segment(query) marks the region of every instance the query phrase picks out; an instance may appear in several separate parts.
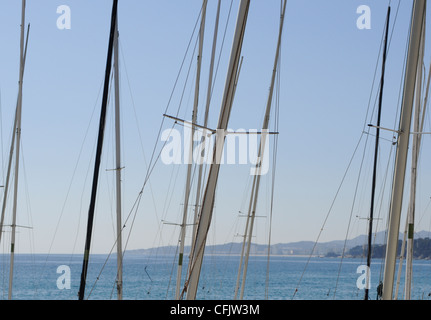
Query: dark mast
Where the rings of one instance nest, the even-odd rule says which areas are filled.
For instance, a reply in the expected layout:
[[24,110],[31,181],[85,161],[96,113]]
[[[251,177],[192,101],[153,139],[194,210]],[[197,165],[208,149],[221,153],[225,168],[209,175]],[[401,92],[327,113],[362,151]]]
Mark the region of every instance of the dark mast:
[[[388,7],[385,36],[384,43],[384,47],[382,65],[382,72],[381,77],[379,98],[378,115],[376,130],[375,150],[373,174],[372,183],[371,204],[369,220],[368,241],[367,266],[367,272],[369,272],[371,264],[372,246],[373,221],[375,196],[377,166],[380,131],[381,114],[383,93],[385,72],[388,38],[388,34],[390,17],[391,7]],[[369,300],[368,276],[366,280],[365,295],[364,299]]]
[[105,75],[103,96],[101,110],[97,145],[93,179],[90,203],[88,215],[87,230],[81,278],[80,287],[78,294],[79,300],[83,300],[85,291],[86,280],[89,258],[93,225],[95,204],[96,200],[97,189],[103,142],[105,125],[106,113],[109,88],[109,79],[111,74],[113,50],[114,38],[116,30],[117,14],[118,0],[113,0],[113,5],[112,9],[110,33]]

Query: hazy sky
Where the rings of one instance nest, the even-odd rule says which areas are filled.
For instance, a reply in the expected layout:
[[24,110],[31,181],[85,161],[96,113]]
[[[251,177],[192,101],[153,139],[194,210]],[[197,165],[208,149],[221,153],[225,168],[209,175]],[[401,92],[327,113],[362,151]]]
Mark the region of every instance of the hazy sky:
[[[278,151],[272,227],[272,243],[316,239],[329,212],[320,241],[344,239],[349,228],[349,237],[365,233],[369,205],[374,136],[361,134],[368,123],[375,103],[380,74],[379,50],[389,1],[329,0],[289,0],[287,6],[282,46]],[[104,0],[28,0],[26,21],[31,24],[24,83],[22,139],[18,224],[33,227],[31,231],[20,228],[17,240],[18,252],[48,252],[83,253],[96,140],[106,59],[112,2]],[[119,0],[119,9],[123,160],[123,214],[126,221],[124,244],[131,230],[127,249],[146,248],[157,245],[177,244],[179,227],[161,224],[162,220],[181,223],[186,166],[157,163],[136,210],[133,206],[141,190],[153,149],[160,150],[159,129],[171,128],[173,121],[162,117],[166,109],[168,114],[191,119],[197,58],[192,56],[197,33],[192,34],[201,9],[201,1],[161,1]],[[274,58],[279,24],[280,0],[256,0],[251,3],[242,55],[244,59],[229,125],[233,129],[259,129],[262,124]],[[22,1],[0,1],[0,78],[3,169],[7,167],[7,160],[13,116],[18,88],[20,17]],[[243,165],[223,165],[220,172],[210,243],[239,241],[245,219],[238,216],[239,211],[246,212],[250,185],[249,164]],[[400,92],[412,1],[392,1],[391,44],[388,59],[383,110],[382,126],[392,128],[397,124]],[[115,234],[114,171],[106,171],[114,167],[113,111],[111,102],[109,106],[94,233],[93,252],[108,252],[114,244]],[[234,0],[227,28],[212,98],[209,127],[216,128],[238,5]],[[391,142],[382,139],[378,192],[385,186],[379,225],[380,231],[386,219],[394,151],[390,154]],[[198,122],[202,124],[216,6],[216,1],[211,0],[208,5]],[[430,228],[430,218],[426,211],[430,195],[428,161],[422,161],[418,201],[418,230]],[[271,173],[262,179],[258,216],[269,216]],[[57,7],[67,4],[71,11],[71,28],[62,30],[57,27]],[[357,7],[367,5],[371,10],[371,29],[357,29]],[[218,61],[231,1],[223,0],[217,54]],[[259,218],[256,223],[256,242],[266,243],[269,218]],[[331,206],[353,153],[362,135],[361,142],[335,202]],[[173,95],[169,99],[189,41],[193,37]],[[429,154],[429,138],[425,135],[423,157]],[[425,68],[429,71],[429,49],[425,54]],[[381,138],[392,139],[391,133],[383,132]],[[424,131],[430,131],[428,116]],[[354,198],[359,173],[360,183]],[[389,162],[389,175],[384,179]],[[1,246],[8,249],[7,240]]]

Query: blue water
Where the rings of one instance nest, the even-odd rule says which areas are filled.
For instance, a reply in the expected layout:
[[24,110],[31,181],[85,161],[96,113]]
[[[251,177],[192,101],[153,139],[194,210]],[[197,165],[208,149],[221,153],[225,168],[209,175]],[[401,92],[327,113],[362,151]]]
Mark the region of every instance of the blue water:
[[[359,289],[357,282],[362,273],[357,273],[358,267],[364,264],[363,260],[347,258],[342,260],[335,258],[281,257],[271,257],[270,264],[268,295],[268,300],[363,300],[365,290]],[[15,265],[13,283],[13,299],[38,300],[77,300],[82,266],[82,257],[78,255],[73,256],[52,254],[48,256],[41,254],[31,255],[20,254],[15,256]],[[150,257],[139,255],[125,254],[123,277],[124,284],[123,298],[133,300],[168,300],[174,297],[176,270],[176,260],[171,256]],[[207,256],[204,261],[197,299],[228,300],[233,299],[239,260],[237,256]],[[116,262],[115,257],[100,254],[91,256],[85,294],[86,298],[93,300],[101,300],[116,299],[115,285],[116,271]],[[267,257],[254,256],[250,258],[244,295],[244,299],[253,300],[265,299],[265,291],[267,276]],[[414,260],[413,300],[430,300],[428,295],[431,291],[431,261]],[[9,272],[9,255],[0,255],[1,279],[1,299],[7,299]],[[374,260],[371,271],[370,299],[376,299],[376,288],[381,278],[382,260]],[[65,266],[70,273],[58,270],[59,266]],[[400,287],[404,286],[404,271],[403,269]],[[58,281],[59,278],[71,279],[69,282]],[[66,285],[70,283],[70,288]]]

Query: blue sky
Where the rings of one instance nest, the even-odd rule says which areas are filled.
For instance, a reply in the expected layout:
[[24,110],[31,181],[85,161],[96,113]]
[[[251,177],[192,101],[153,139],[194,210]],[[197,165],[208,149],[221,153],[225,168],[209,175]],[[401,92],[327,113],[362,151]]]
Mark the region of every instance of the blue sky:
[[[364,127],[368,102],[375,99],[378,81],[372,86],[389,1],[290,0],[287,7],[282,49],[280,108],[277,171],[273,220],[273,243],[316,239]],[[27,20],[31,27],[24,83],[22,148],[24,156],[20,178],[19,224],[33,226],[33,231],[19,230],[17,247],[19,251],[81,253],[83,249],[96,137],[106,56],[111,8],[111,1],[27,0]],[[161,1],[119,0],[119,20],[121,44],[121,79],[124,175],[124,216],[128,215],[143,183],[148,164],[171,92],[201,7],[201,1]],[[279,18],[280,1],[255,0],[251,4],[243,50],[244,61],[229,125],[232,129],[258,129],[262,123],[276,46]],[[158,163],[145,190],[133,227],[128,249],[145,248],[157,245],[176,244],[179,228],[161,224],[161,219],[179,223],[181,219],[186,167]],[[3,156],[5,167],[18,85],[18,62],[21,1],[0,2],[0,41],[2,45],[0,68]],[[244,221],[236,213],[246,210],[249,166],[227,166],[222,166],[219,180],[211,243],[237,241]],[[94,252],[108,252],[114,241],[114,204],[111,196],[114,181],[113,166],[113,117],[111,104],[109,109],[93,248]],[[412,1],[401,1],[388,58],[382,125],[392,128],[397,119],[397,108]],[[361,144],[326,224],[320,241],[345,239],[360,162],[364,148]],[[374,139],[369,135],[364,168],[349,236],[366,233],[366,222],[354,216],[365,217],[368,213]],[[234,1],[211,103],[210,127],[216,127],[238,4]],[[204,53],[200,101],[205,101],[216,1],[209,1]],[[419,184],[418,214],[422,217],[429,199],[429,170],[424,160]],[[191,114],[195,65],[193,63],[179,115],[190,120]],[[189,65],[192,60],[189,52],[167,113],[176,114]],[[358,30],[356,8],[367,4],[371,9],[371,30]],[[71,30],[59,30],[56,25],[59,5],[68,5],[71,10]],[[269,205],[270,176],[263,178],[260,210],[265,216]],[[260,219],[256,226],[256,241],[265,243],[269,219]],[[230,1],[222,3],[218,52],[226,23]],[[380,161],[380,183],[387,164],[390,144],[382,142],[382,157]],[[419,230],[428,229],[430,218],[424,215]],[[399,1],[392,1],[392,28]],[[424,157],[429,154],[426,150],[430,138],[424,137]],[[429,52],[427,48],[424,65],[429,69]],[[172,122],[165,120],[162,129],[170,127]],[[126,235],[133,225],[127,222]],[[382,207],[383,212],[388,201],[384,199]],[[201,110],[198,122],[203,123]],[[390,133],[381,134],[390,139]]]

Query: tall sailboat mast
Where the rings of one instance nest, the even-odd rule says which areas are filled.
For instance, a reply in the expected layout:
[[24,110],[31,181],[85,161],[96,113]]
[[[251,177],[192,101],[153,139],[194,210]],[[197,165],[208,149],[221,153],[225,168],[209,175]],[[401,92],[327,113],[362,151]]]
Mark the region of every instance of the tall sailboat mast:
[[[203,127],[207,129],[208,123],[209,110],[211,99],[213,80],[214,67],[216,48],[220,16],[221,0],[218,0],[217,10],[215,24],[213,38],[212,51],[211,55],[209,72],[208,79],[207,93],[205,110],[204,115],[204,122]],[[199,161],[198,166],[198,174],[196,191],[195,208],[193,229],[192,238],[192,242],[191,247],[194,248],[194,243],[197,226],[198,214],[200,206],[201,200],[202,177],[203,173],[203,166]],[[205,141],[207,138],[207,130],[203,128],[203,132],[200,145],[199,146],[203,148],[199,150],[199,155],[205,154]],[[192,256],[192,251],[189,255]]]
[[[279,32],[275,58],[271,80],[270,88],[267,103],[262,129],[262,135],[260,141],[260,145],[258,153],[258,158],[261,161],[256,161],[256,170],[254,176],[246,225],[243,243],[242,253],[244,252],[246,240],[248,236],[241,286],[240,295],[239,299],[243,299],[248,263],[248,261],[255,217],[260,183],[263,154],[267,140],[267,133],[265,133],[269,127],[269,122],[276,76],[279,64],[279,57],[280,53],[282,36],[287,0],[284,0],[280,20]],[[235,299],[237,299],[239,287],[241,266],[242,266],[243,254],[241,254],[240,265],[238,271],[235,293]]]
[[[3,231],[5,214],[6,206],[6,201],[8,193],[11,172],[15,145],[16,132],[17,120],[17,114],[18,106],[21,102],[22,97],[20,93],[18,93],[16,105],[15,113],[12,136],[11,140],[9,156],[8,165],[5,184],[4,187],[4,191],[2,207],[1,213],[0,224],[0,244],[2,239]],[[25,65],[27,49],[28,40],[30,28],[30,24],[29,23],[27,31],[25,47],[24,52],[22,72],[24,76]]]
[[216,139],[213,155],[213,161],[210,167],[208,178],[199,217],[199,223],[197,227],[196,240],[194,244],[193,256],[192,257],[189,278],[186,284],[187,290],[187,299],[192,300],[196,298],[197,289],[202,265],[206,241],[211,222],[215,198],[215,194],[225,136],[225,132],[228,124],[233,101],[234,88],[238,70],[242,46],[249,9],[250,0],[241,0],[238,13],[237,21],[228,70],[222,104],[217,128]]
[[21,25],[20,50],[20,60],[19,83],[19,88],[15,122],[15,171],[13,207],[12,216],[12,222],[11,226],[12,230],[11,239],[10,270],[9,278],[8,299],[12,299],[13,276],[14,268],[14,255],[15,251],[16,229],[17,207],[18,185],[19,164],[21,133],[22,104],[23,85],[24,65],[24,42],[25,14],[26,0],[22,0]]
[[[412,268],[413,258],[414,231],[415,211],[416,189],[417,171],[420,148],[422,127],[421,129],[421,114],[422,108],[421,104],[422,86],[422,78],[423,74],[422,69],[425,45],[425,18],[423,22],[422,34],[419,59],[417,68],[416,87],[416,93],[414,110],[413,129],[414,132],[413,137],[411,168],[410,187],[410,195],[407,218],[407,247],[406,262],[405,299],[410,301],[411,297]],[[426,2],[425,4],[425,11],[426,9]]]
[[389,224],[385,264],[382,299],[387,300],[391,300],[393,296],[393,290],[395,270],[401,212],[408,150],[415,88],[418,62],[422,32],[423,22],[425,15],[425,8],[426,0],[414,0],[408,52],[404,87],[400,122],[396,156],[395,169],[392,192],[389,217]]
[[92,189],[88,215],[87,230],[81,276],[80,287],[78,295],[80,300],[84,299],[85,290],[91,244],[92,233],[96,198],[100,165],[103,143],[108,96],[109,90],[109,79],[111,74],[112,64],[113,47],[116,30],[117,14],[118,0],[113,0],[109,41],[106,66],[104,86],[100,119],[99,124],[98,140],[97,142],[95,163],[93,177]]
[[115,96],[115,130],[116,152],[116,169],[115,167],[116,175],[116,220],[117,236],[116,240],[117,244],[117,296],[118,300],[122,300],[122,286],[123,288],[122,279],[123,262],[122,239],[122,214],[121,181],[121,172],[122,168],[121,163],[121,141],[120,134],[121,130],[120,107],[119,72],[119,38],[118,19],[117,17],[114,44],[114,74]]
[[200,77],[201,73],[203,44],[205,27],[207,0],[203,0],[201,12],[201,22],[199,34],[199,48],[197,60],[197,71],[195,87],[195,93],[194,100],[190,138],[188,154],[187,174],[186,181],[185,195],[183,213],[183,217],[180,234],[180,244],[178,261],[177,272],[177,279],[176,284],[175,299],[179,300],[180,296],[183,260],[187,222],[189,202],[191,187],[191,180],[193,152],[195,125],[197,121],[197,117],[199,98]]
[[[372,235],[373,231],[374,209],[375,195],[377,172],[378,153],[379,147],[380,131],[380,127],[382,106],[383,94],[385,75],[385,71],[387,52],[388,41],[389,23],[390,19],[391,7],[388,7],[386,22],[385,36],[384,41],[384,46],[382,62],[382,70],[380,86],[379,99],[378,115],[377,119],[376,132],[375,148],[374,153],[374,162],[372,183],[372,187],[371,200],[369,221],[368,232],[368,241],[367,264],[367,274],[366,283],[369,284],[371,262],[372,250]],[[365,295],[364,299],[367,300],[369,299],[369,289],[367,285],[365,288]]]

